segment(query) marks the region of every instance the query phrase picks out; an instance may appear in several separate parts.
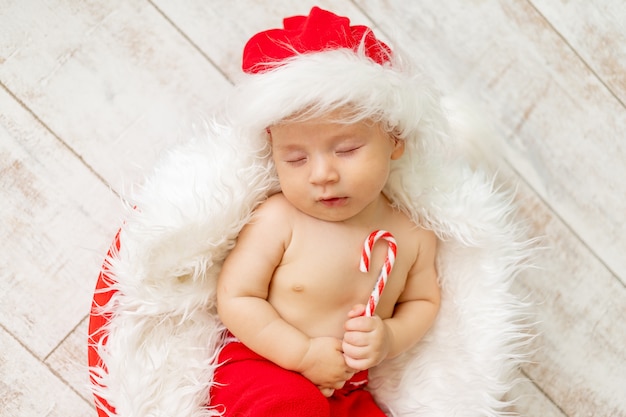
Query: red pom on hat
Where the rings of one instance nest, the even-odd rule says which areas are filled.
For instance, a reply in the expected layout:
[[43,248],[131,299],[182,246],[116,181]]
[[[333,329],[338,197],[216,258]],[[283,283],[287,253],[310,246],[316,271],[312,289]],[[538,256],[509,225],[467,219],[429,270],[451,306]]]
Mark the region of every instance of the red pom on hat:
[[391,49],[384,43],[376,38],[370,28],[361,25],[351,26],[348,18],[339,16],[314,6],[308,16],[294,16],[283,19],[283,29],[272,29],[258,33],[251,38],[244,47],[242,69],[248,73],[258,73],[267,70],[273,64],[296,55],[335,49],[347,48],[356,51],[363,44],[366,56],[381,65],[390,60]]

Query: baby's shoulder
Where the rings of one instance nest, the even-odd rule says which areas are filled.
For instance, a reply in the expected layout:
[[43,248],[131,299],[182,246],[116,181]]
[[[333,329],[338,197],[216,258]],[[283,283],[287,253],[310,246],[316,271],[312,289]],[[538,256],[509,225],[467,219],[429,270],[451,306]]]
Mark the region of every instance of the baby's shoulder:
[[399,238],[406,244],[418,251],[420,247],[425,245],[428,246],[437,245],[437,238],[434,232],[416,223],[404,213],[395,210],[394,217],[394,225],[393,229],[397,232]]
[[253,211],[249,220],[242,230],[242,235],[259,237],[264,235],[271,236],[276,240],[280,240],[289,241],[293,227],[293,215],[290,213],[292,209],[291,206],[281,194],[276,194],[268,198],[259,204]]
[[274,219],[284,221],[293,215],[294,208],[287,200],[282,193],[278,193],[269,197],[258,206],[255,211],[254,217],[258,219],[260,218],[269,220]]
[[284,196],[282,192],[279,192],[270,196],[266,200],[261,203],[260,207],[265,207],[265,209],[276,209],[274,210],[285,209],[291,205]]

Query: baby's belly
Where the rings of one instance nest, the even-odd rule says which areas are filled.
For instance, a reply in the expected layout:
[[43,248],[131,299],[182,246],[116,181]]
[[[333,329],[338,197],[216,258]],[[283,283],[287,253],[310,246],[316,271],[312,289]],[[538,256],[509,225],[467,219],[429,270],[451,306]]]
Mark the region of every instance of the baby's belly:
[[283,275],[277,274],[270,289],[268,300],[284,320],[311,337],[330,336],[342,338],[344,331],[344,324],[348,317],[348,313],[355,304],[366,303],[373,284],[366,276],[358,275],[352,278],[348,273],[337,275],[322,273],[314,277],[308,276],[301,272],[297,274],[293,273]]
[[348,317],[348,313],[353,305],[352,303],[330,305],[326,302],[318,303],[314,304],[300,299],[288,299],[276,297],[270,297],[269,301],[274,307],[283,319],[310,337],[314,337],[331,336],[339,338],[343,338],[344,328],[344,324]]
[[[308,258],[301,263],[294,262],[277,268],[270,286],[268,300],[283,319],[311,337],[328,336],[343,337],[344,327],[349,311],[357,304],[366,304],[376,282],[378,272],[373,270],[368,273],[363,273],[358,270],[358,262],[348,263],[339,261],[346,256],[329,256],[322,261]],[[390,299],[387,304],[393,305],[399,286],[390,284],[382,297]]]

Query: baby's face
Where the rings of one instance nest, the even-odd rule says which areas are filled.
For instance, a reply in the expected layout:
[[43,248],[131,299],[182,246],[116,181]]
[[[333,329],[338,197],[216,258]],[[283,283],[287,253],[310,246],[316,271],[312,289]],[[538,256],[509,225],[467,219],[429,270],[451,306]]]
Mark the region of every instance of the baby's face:
[[379,125],[367,120],[352,124],[345,124],[334,122],[337,114],[333,113],[325,117],[320,117],[305,121],[286,122],[271,127],[270,131],[273,156],[283,194],[299,210],[313,217],[328,221],[345,221],[361,214],[378,198],[388,178],[391,160],[399,158],[404,150],[404,142],[393,138],[382,130]]

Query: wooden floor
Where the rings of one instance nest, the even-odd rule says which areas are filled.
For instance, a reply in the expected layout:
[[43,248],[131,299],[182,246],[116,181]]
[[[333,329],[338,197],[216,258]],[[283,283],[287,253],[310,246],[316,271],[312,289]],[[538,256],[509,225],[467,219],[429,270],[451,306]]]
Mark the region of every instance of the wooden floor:
[[[209,111],[238,78],[241,46],[256,31],[280,25],[282,16],[307,13],[314,2],[231,0],[0,0],[0,351],[0,416],[96,416],[86,386],[86,323],[91,294],[102,257],[122,219],[120,198],[166,146],[182,138],[191,120]],[[529,295],[537,314],[536,353],[522,371],[521,400],[516,409],[525,416],[626,416],[626,33],[626,4],[621,0],[454,0],[420,1],[390,0],[319,0],[317,4],[352,17],[352,22],[372,25],[383,38],[395,38],[449,94],[465,96],[492,122],[505,149],[506,172],[518,179],[523,213],[532,220],[534,234],[544,236],[547,249],[540,254],[541,268],[520,275],[515,291]]]

